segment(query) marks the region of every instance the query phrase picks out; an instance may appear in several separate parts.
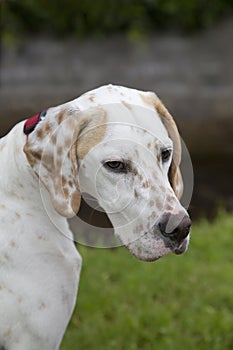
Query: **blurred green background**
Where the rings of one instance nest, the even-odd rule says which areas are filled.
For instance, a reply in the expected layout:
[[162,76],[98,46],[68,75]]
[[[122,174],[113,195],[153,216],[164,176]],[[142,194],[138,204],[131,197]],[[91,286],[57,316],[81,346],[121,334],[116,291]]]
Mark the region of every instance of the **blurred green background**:
[[150,0],[98,0],[94,1],[90,0],[58,0],[54,1],[38,0],[27,0],[13,1],[5,1],[4,13],[5,17],[4,30],[4,35],[12,35],[41,33],[46,32],[61,36],[73,35],[79,38],[87,37],[87,35],[102,36],[107,36],[113,34],[123,33],[133,37],[142,35],[157,31],[178,29],[187,32],[206,28],[214,24],[222,17],[228,13],[233,8],[233,4],[231,0]]
[[[14,124],[49,106],[57,105],[77,97],[84,92],[106,83],[118,84],[156,92],[164,102],[177,122],[182,137],[190,151],[194,170],[194,191],[189,210],[194,221],[191,244],[188,253],[180,257],[171,255],[154,264],[138,262],[122,248],[114,250],[102,250],[80,247],[84,262],[77,308],[61,348],[67,350],[85,349],[170,350],[202,349],[207,350],[231,350],[233,342],[233,289],[232,265],[233,203],[233,66],[233,0],[227,0],[82,0],[58,0],[54,1],[38,0],[0,0],[1,19],[0,84],[0,137],[8,132]],[[105,218],[99,215],[94,222],[102,224]],[[219,207],[225,208],[229,213],[222,211],[218,214]],[[84,207],[85,216],[89,215],[88,209]],[[214,219],[211,224],[206,219]]]

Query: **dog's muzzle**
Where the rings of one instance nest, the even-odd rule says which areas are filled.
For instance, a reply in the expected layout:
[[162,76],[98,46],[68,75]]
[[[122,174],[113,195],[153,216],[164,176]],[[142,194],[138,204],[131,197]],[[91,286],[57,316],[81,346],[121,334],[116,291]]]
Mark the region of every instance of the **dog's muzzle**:
[[176,254],[181,254],[185,252],[187,248],[189,241],[189,237],[191,225],[191,220],[186,213],[183,217],[179,214],[173,215],[175,214],[165,213],[161,218],[157,226],[161,235],[164,240],[166,246],[172,250]]

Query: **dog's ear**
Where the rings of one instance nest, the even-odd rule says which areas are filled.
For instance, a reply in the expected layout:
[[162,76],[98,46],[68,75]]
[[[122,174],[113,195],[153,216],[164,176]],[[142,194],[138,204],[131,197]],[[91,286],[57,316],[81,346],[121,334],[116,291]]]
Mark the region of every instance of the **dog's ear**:
[[78,167],[76,153],[76,144],[78,135],[88,121],[83,118],[78,118],[77,115],[80,112],[71,112],[64,110],[57,113],[52,111],[48,110],[46,117],[43,121],[39,123],[34,131],[30,134],[24,147],[24,151],[27,157],[29,163],[40,180],[49,192],[52,204],[58,213],[66,217],[72,217],[78,212],[80,205],[81,198],[78,183]]
[[[64,109],[57,112],[57,108],[48,110],[47,114],[44,120],[38,124],[34,131],[30,134],[24,147],[24,151],[30,165],[50,194],[51,202],[58,213],[63,216],[69,218],[76,215],[80,207],[81,197],[78,180],[78,159],[83,158],[91,148],[103,138],[106,128],[106,118],[105,111],[99,108],[91,108],[86,111],[82,112],[75,110]],[[88,135],[83,138],[83,133]],[[85,144],[81,141],[85,139]]]
[[181,145],[180,136],[176,125],[174,120],[166,108],[161,101],[157,98],[156,102],[155,107],[163,123],[167,130],[169,136],[173,142],[173,158],[169,170],[169,179],[176,196],[180,199],[183,193],[183,182],[180,169],[181,155]]
[[152,92],[148,92],[150,93],[145,93],[141,96],[144,102],[149,105],[154,107],[161,119],[163,123],[167,130],[168,134],[171,139],[173,143],[173,157],[169,171],[169,180],[174,191],[179,200],[183,193],[183,182],[180,170],[181,154],[181,143],[179,133],[176,125],[171,115],[156,94]]

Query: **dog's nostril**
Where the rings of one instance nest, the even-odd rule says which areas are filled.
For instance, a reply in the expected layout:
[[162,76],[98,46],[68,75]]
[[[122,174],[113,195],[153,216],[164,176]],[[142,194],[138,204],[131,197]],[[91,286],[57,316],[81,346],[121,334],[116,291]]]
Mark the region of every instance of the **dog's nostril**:
[[184,240],[188,235],[190,231],[191,223],[189,216],[185,215],[184,217],[174,229],[172,229],[172,227],[175,223],[175,222],[179,221],[177,216],[169,214],[169,215],[164,216],[162,221],[158,224],[160,231],[162,235],[169,238],[173,240],[180,241]]

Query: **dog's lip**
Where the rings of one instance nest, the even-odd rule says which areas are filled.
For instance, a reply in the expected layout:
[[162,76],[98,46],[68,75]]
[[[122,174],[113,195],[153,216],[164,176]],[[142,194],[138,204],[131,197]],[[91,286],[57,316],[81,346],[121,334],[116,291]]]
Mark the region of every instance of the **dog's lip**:
[[186,252],[188,244],[187,239],[185,239],[178,247],[174,247],[172,250],[173,253],[177,255],[180,255]]

